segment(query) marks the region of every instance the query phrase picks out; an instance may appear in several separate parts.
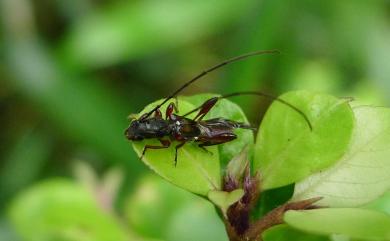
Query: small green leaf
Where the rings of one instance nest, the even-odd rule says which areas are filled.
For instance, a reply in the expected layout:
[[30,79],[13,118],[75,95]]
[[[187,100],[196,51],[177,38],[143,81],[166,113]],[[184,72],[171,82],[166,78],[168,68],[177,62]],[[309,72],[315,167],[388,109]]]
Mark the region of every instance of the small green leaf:
[[208,198],[217,206],[221,208],[221,209],[225,216],[229,207],[233,204],[240,200],[244,195],[245,194],[243,189],[237,189],[231,192],[219,191],[210,191],[208,195]]
[[293,200],[301,200],[319,196],[324,198],[317,204],[335,207],[349,207],[362,205],[374,200],[384,194],[390,187],[390,109],[382,107],[358,107],[354,109],[356,120],[356,125],[351,144],[347,153],[338,163],[327,170],[315,174],[296,184]]
[[140,180],[135,191],[125,201],[124,215],[128,224],[136,232],[144,237],[167,240],[166,233],[171,221],[173,217],[178,211],[180,209],[192,202],[197,202],[200,198],[167,182],[161,178],[155,175],[147,175]]
[[354,124],[354,116],[352,110],[347,102],[328,95],[304,91],[297,91],[288,93],[280,97],[280,98],[291,103],[305,113],[313,126],[312,132],[302,116],[291,108],[278,102],[274,102],[267,112],[260,127],[255,148],[254,169],[260,172],[263,178],[262,187],[266,189],[276,188],[296,182],[311,174],[325,169],[333,164],[341,158],[345,153],[351,138]]
[[133,240],[111,213],[106,212],[99,206],[97,201],[94,196],[81,185],[66,179],[53,179],[41,183],[21,193],[12,203],[9,210],[10,221],[18,233],[25,241],[52,240],[89,241],[126,241]]
[[[219,145],[218,146],[222,168],[225,168],[228,162],[241,152],[246,145],[251,149],[254,143],[254,136],[252,130],[241,129],[237,129],[234,131],[238,138],[233,141]],[[236,104],[226,99],[220,99],[217,103],[210,111],[205,117],[205,119],[217,118],[220,117],[240,122],[249,123],[244,113],[240,107]],[[197,107],[203,104],[207,100],[213,97],[219,96],[221,95],[215,94],[206,93],[182,98]]]
[[263,241],[329,241],[329,237],[305,233],[294,229],[286,225],[278,225],[266,230],[262,235]]
[[[215,146],[207,147],[208,152],[206,152],[197,146],[197,144],[192,142],[186,143],[183,147],[178,150],[178,157],[177,166],[174,165],[175,147],[178,143],[173,141],[170,148],[155,150],[148,150],[143,158],[143,162],[159,175],[165,179],[178,186],[194,193],[206,196],[210,190],[216,190],[220,189],[221,183],[219,159],[217,148]],[[140,142],[133,142],[133,147],[140,157],[144,148],[147,145],[161,146],[161,143],[154,139],[151,139]],[[195,108],[194,106],[185,101],[179,100],[179,114],[183,114]],[[149,111],[163,100],[159,100],[147,106],[139,115],[141,115]],[[168,103],[159,109],[164,113]]]
[[390,240],[390,216],[382,213],[363,209],[345,208],[324,208],[326,209],[321,209],[301,211],[290,211],[286,212],[284,219],[286,223],[294,228],[307,232],[324,235],[339,234],[346,235],[352,238],[368,240]]
[[179,208],[177,208],[172,218],[169,222],[169,226],[166,230],[166,238],[162,239],[166,241],[229,241],[223,224],[215,211],[215,207],[208,201],[198,199]]

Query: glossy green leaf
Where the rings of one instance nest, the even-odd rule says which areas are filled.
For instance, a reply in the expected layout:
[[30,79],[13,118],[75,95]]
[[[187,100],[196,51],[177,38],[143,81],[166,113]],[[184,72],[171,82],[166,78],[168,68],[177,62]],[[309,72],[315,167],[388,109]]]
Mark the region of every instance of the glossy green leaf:
[[362,205],[374,200],[384,194],[390,187],[390,109],[381,107],[356,107],[354,111],[356,119],[356,124],[351,144],[348,151],[342,159],[330,168],[320,173],[317,173],[307,178],[295,186],[294,200],[301,200],[313,197],[324,197],[317,204],[335,207],[349,207]]
[[[176,185],[194,193],[206,196],[210,190],[216,190],[220,189],[221,182],[220,171],[219,157],[217,149],[215,146],[207,147],[208,152],[206,152],[197,146],[197,144],[193,142],[186,143],[178,152],[178,157],[177,166],[174,165],[175,146],[179,143],[173,141],[170,148],[155,150],[148,150],[143,158],[143,162],[158,174],[167,180]],[[140,142],[133,142],[133,146],[138,155],[141,155],[145,145],[153,145],[162,146],[156,139],[151,139]],[[179,114],[183,114],[193,109],[194,106],[184,101],[179,100]],[[161,99],[147,106],[140,114],[141,115],[148,111],[161,102]],[[160,109],[164,113],[167,106],[167,104]]]
[[231,192],[219,191],[210,191],[208,195],[208,198],[217,206],[221,208],[222,212],[226,215],[226,213],[229,207],[233,204],[237,202],[243,197],[245,193],[243,189],[237,189]]
[[[246,146],[251,149],[253,145],[254,141],[254,136],[252,130],[241,129],[237,129],[234,131],[238,138],[233,141],[219,145],[218,144],[219,155],[220,153],[221,166],[224,168],[230,160],[238,155],[243,149]],[[220,99],[217,103],[210,111],[205,117],[205,119],[217,118],[220,117],[240,122],[249,123],[245,115],[240,106],[227,99]],[[208,99],[220,95],[214,94],[207,93],[209,94],[201,94],[182,98],[197,107],[203,104]]]
[[9,211],[11,223],[24,240],[29,241],[52,240],[81,241],[112,241],[110,240],[124,241],[132,240],[127,232],[121,228],[120,224],[111,213],[105,212],[97,203],[95,197],[82,186],[68,180],[62,179],[51,179],[53,180],[43,182],[21,193],[12,203]]
[[326,209],[321,209],[301,211],[290,211],[286,212],[284,219],[287,224],[297,229],[307,232],[326,235],[337,234],[347,235],[351,238],[370,240],[390,240],[390,216],[382,213],[363,209],[345,208],[324,208]]
[[312,132],[307,123],[299,113],[291,108],[278,102],[274,102],[267,112],[260,127],[255,148],[254,169],[261,173],[263,180],[262,184],[264,189],[270,189],[290,184],[300,180],[309,175],[323,170],[332,165],[342,157],[346,151],[350,141],[354,124],[354,115],[347,101],[343,99],[338,99],[332,96],[305,91],[294,91],[281,96],[282,99],[291,103],[305,113],[313,126]]
[[331,240],[328,237],[324,236],[316,235],[296,230],[286,225],[277,225],[265,231],[262,236],[263,240],[264,241],[327,241]]

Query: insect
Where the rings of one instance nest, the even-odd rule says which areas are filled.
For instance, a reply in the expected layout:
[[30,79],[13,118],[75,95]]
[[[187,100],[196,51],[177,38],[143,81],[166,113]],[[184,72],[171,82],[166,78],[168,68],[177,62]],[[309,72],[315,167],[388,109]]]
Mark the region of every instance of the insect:
[[[199,147],[206,151],[205,147],[210,146],[217,145],[232,141],[237,138],[233,130],[238,128],[247,129],[256,129],[248,124],[227,119],[222,117],[205,120],[203,119],[220,99],[243,95],[251,95],[262,96],[279,102],[291,108],[301,115],[308,124],[309,128],[312,129],[311,123],[305,114],[295,106],[281,99],[271,95],[255,91],[237,92],[221,96],[213,97],[205,101],[202,105],[183,115],[176,114],[177,110],[177,106],[173,101],[169,104],[166,110],[166,118],[164,119],[160,109],[165,103],[174,98],[184,89],[197,80],[209,73],[225,65],[253,56],[264,54],[279,53],[275,50],[269,50],[254,52],[239,56],[225,61],[202,72],[187,82],[151,110],[137,119],[134,117],[129,126],[125,131],[125,135],[128,140],[135,141],[141,141],[145,139],[157,139],[162,145],[145,145],[142,152],[141,160],[148,149],[162,149],[169,148],[174,140],[179,143],[175,147],[175,152],[174,165],[177,165],[178,150],[189,142],[193,142],[197,143]],[[194,118],[187,117],[194,112],[198,112]]]

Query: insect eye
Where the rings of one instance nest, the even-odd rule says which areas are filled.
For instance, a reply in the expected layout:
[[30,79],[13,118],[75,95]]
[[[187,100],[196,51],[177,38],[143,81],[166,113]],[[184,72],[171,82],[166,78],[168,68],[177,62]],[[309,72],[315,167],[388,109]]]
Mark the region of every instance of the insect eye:
[[140,126],[138,125],[140,125],[138,121],[134,121],[131,123],[131,127],[136,128]]

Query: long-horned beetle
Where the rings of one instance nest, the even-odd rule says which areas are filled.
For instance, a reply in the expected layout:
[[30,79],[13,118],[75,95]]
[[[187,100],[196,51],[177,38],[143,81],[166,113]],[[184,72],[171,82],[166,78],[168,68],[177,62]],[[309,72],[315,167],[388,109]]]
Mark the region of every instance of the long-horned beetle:
[[[273,54],[279,52],[276,50],[267,50],[254,52],[243,55],[227,60],[204,71],[187,82],[150,111],[144,114],[138,119],[134,118],[127,129],[125,131],[125,135],[128,140],[135,141],[141,141],[145,139],[158,139],[161,145],[145,145],[140,158],[142,159],[148,149],[162,149],[169,148],[173,140],[179,142],[175,147],[175,155],[174,164],[177,165],[177,156],[178,150],[188,142],[196,142],[200,148],[205,149],[206,146],[212,146],[229,142],[237,138],[233,130],[238,128],[249,129],[256,129],[247,124],[223,118],[224,117],[203,120],[206,114],[214,107],[218,100],[235,96],[244,95],[253,95],[265,97],[279,102],[291,108],[301,115],[307,123],[310,129],[312,129],[312,125],[307,117],[303,112],[293,105],[277,97],[264,93],[253,91],[238,92],[226,95],[211,98],[207,100],[200,106],[182,116],[175,114],[177,107],[174,102],[170,103],[166,110],[166,119],[163,118],[160,108],[172,98],[176,98],[181,91],[197,80],[209,73],[225,65],[253,56],[264,54]],[[188,118],[187,115],[197,112],[195,118]]]

